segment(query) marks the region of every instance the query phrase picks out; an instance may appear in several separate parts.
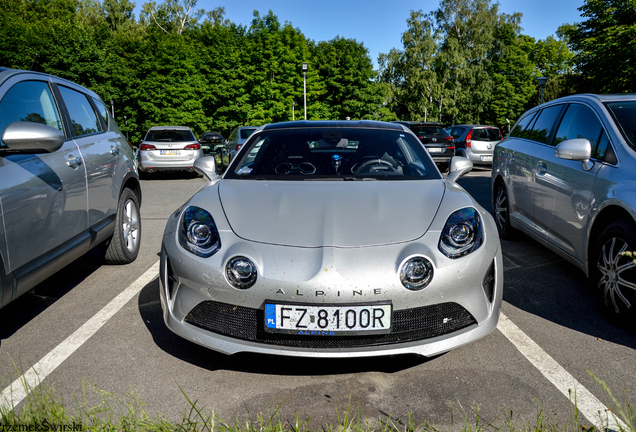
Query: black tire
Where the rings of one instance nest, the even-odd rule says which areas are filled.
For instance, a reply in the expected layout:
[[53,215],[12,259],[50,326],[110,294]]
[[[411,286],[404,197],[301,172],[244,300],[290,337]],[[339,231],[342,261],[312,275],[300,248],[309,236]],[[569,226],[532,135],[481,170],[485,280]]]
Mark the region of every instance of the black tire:
[[501,239],[507,239],[509,240],[515,238],[516,234],[516,230],[510,225],[510,206],[506,188],[503,182],[499,182],[493,193],[493,206],[494,216],[498,232]]
[[606,227],[598,239],[593,251],[590,275],[596,292],[600,307],[609,321],[620,326],[632,327],[636,322],[636,254],[636,224],[630,220],[619,220]]
[[447,163],[438,163],[438,167],[441,173],[448,173],[450,168],[450,162],[445,162]]
[[114,232],[112,237],[103,245],[104,255],[104,259],[107,264],[126,264],[135,260],[139,251],[141,240],[141,222],[138,197],[131,189],[124,189],[119,199]]

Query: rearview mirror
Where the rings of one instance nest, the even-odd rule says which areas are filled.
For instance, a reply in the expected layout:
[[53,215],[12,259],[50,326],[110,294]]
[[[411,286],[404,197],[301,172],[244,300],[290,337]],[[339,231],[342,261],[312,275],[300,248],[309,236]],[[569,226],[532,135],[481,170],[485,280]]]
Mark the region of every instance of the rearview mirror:
[[219,176],[216,172],[216,161],[214,156],[204,156],[195,160],[193,164],[194,169],[199,173],[207,177],[210,181],[215,180],[219,178]]
[[583,170],[588,171],[595,165],[590,161],[592,154],[592,147],[590,142],[588,139],[578,138],[564,141],[558,144],[555,149],[555,156],[562,159],[582,162]]
[[446,178],[454,181],[471,171],[473,167],[473,163],[468,159],[464,157],[459,156],[455,156],[451,159],[450,166],[450,171]]

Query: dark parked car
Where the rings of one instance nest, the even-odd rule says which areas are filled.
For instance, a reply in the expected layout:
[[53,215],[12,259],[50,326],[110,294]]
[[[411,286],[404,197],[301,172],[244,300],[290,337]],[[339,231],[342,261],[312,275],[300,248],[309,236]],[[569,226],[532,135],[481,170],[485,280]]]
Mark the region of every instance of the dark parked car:
[[449,133],[453,136],[457,155],[465,157],[471,160],[474,165],[481,165],[492,166],[493,152],[496,144],[504,138],[499,128],[491,126],[479,125],[457,125],[448,128]]
[[443,172],[448,170],[450,161],[455,154],[455,147],[453,138],[450,134],[441,124],[434,122],[399,121],[394,122],[407,126],[420,140],[425,146],[438,167]]
[[226,140],[219,132],[206,132],[199,139],[204,157],[210,155],[215,157],[216,159],[217,166],[224,168],[229,164],[229,152],[226,147]]
[[0,308],[4,306],[96,246],[100,246],[106,262],[116,264],[129,263],[137,258],[141,239],[141,220],[140,216],[141,192],[138,175],[134,164],[132,147],[128,144],[103,101],[92,91],[66,80],[46,74],[0,68]]
[[636,249],[636,185],[634,180],[636,171],[636,94],[596,95],[586,94],[561,98],[536,107],[523,114],[507,137],[495,147],[492,175],[493,207],[500,236],[507,239],[517,230],[521,230],[582,270],[590,278],[604,311],[612,321],[629,325],[633,330],[636,322],[636,264],[633,253]]

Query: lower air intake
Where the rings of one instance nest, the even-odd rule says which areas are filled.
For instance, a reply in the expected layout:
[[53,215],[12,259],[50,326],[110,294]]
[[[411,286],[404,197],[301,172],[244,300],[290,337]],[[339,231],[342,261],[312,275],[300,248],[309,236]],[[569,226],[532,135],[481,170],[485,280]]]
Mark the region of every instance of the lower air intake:
[[300,336],[284,334],[270,333],[264,331],[264,310],[254,309],[211,301],[204,301],[193,308],[185,317],[185,322],[217,334],[242,340],[272,345],[298,348],[335,349],[363,347],[403,343],[422,340],[447,334],[467,327],[477,323],[474,317],[461,305],[454,303],[446,303],[410,309],[393,311],[392,321],[393,325],[391,333],[378,335],[330,337],[310,336]]

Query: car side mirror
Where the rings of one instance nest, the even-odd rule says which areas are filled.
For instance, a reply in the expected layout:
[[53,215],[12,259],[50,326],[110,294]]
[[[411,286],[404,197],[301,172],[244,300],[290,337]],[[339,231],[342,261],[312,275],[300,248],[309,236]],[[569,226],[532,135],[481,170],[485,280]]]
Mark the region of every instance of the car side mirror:
[[455,181],[464,175],[470,172],[473,168],[473,163],[467,158],[459,156],[454,156],[451,160],[449,173],[445,178]]
[[31,122],[13,122],[6,127],[2,134],[2,140],[9,150],[26,153],[51,153],[56,151],[63,145],[65,138],[64,134],[59,130],[44,124]]
[[211,181],[215,180],[219,178],[219,176],[216,172],[216,161],[214,156],[204,156],[195,160],[193,164],[194,169],[199,173],[207,177]]
[[588,171],[595,165],[590,161],[592,154],[592,147],[590,142],[588,139],[578,138],[564,141],[558,144],[555,149],[555,156],[562,159],[567,160],[580,161],[582,164],[583,170]]

